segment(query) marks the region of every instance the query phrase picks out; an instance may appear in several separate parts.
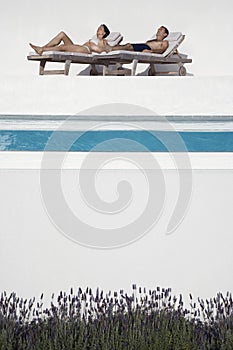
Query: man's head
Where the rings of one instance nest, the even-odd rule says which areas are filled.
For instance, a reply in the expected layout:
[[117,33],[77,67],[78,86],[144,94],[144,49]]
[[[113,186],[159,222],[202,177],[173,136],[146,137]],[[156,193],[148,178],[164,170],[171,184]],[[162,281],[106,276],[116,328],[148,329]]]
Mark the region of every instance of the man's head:
[[168,36],[169,32],[169,30],[164,26],[160,26],[158,29],[156,34],[157,38],[157,39],[162,40]]

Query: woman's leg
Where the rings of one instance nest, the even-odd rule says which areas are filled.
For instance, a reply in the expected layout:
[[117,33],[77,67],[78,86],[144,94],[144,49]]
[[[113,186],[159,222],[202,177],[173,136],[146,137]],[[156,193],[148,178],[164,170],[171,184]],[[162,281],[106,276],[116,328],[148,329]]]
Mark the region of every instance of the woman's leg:
[[[40,49],[43,51],[39,51],[39,54],[43,54],[41,53],[48,51],[53,51],[70,52],[88,53],[90,53],[90,52],[87,47],[80,45],[71,44],[69,45],[61,44],[63,45],[60,45],[52,47],[45,47]],[[36,49],[37,48],[34,48],[37,53],[38,53]]]
[[62,31],[57,35],[51,40],[51,41],[42,47],[53,47],[58,45],[63,41],[64,44],[67,45],[72,45],[73,43],[71,39],[67,36],[67,34]]
[[[29,45],[39,54],[42,54],[45,49],[55,47],[59,45],[62,41],[65,45],[73,45],[73,43],[71,39],[62,31],[57,35],[50,41],[45,45],[41,47],[42,46],[37,46],[30,43]],[[57,51],[59,51],[58,49]]]

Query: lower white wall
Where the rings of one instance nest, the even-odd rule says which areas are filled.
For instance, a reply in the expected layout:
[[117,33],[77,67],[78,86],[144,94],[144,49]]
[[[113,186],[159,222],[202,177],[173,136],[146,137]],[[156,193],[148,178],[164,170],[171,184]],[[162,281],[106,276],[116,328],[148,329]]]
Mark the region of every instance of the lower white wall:
[[[100,287],[107,290],[124,288],[127,292],[133,283],[151,288],[157,285],[171,287],[175,293],[185,293],[192,292],[195,296],[210,297],[219,291],[233,290],[232,269],[233,264],[232,245],[232,232],[233,222],[232,217],[233,193],[232,170],[193,170],[193,192],[190,207],[182,223],[172,235],[165,235],[166,226],[175,204],[179,188],[175,170],[163,170],[166,187],[166,200],[162,215],[153,229],[136,242],[118,249],[100,250],[85,247],[73,242],[59,232],[51,222],[42,203],[39,170],[2,170],[0,172],[0,206],[1,224],[0,247],[0,280],[1,290],[14,291],[23,297],[38,296],[43,291],[48,299],[52,293],[78,286]],[[74,170],[65,170],[63,174],[63,183],[66,199],[74,211],[79,207],[82,220],[100,226],[121,224],[128,220],[134,220],[141,210],[145,209],[146,183],[137,170],[101,170],[96,186],[98,194],[106,201],[116,200],[116,186],[121,177],[127,177],[134,186],[133,199],[131,204],[132,208],[124,219],[124,210],[119,215],[120,221],[113,216],[109,221],[103,220],[103,215],[86,207],[77,191],[78,181],[78,172]],[[54,192],[54,208],[59,205]]]
[[233,88],[233,77],[156,77],[92,77],[60,76],[37,76],[37,65],[33,64],[36,71],[29,77],[21,76],[11,77],[3,76],[0,86],[0,114],[55,115],[91,114],[101,115],[106,114],[106,104],[109,104],[107,112],[114,115],[119,113],[123,115],[131,114],[147,115],[204,115],[231,115],[233,108],[232,92]]

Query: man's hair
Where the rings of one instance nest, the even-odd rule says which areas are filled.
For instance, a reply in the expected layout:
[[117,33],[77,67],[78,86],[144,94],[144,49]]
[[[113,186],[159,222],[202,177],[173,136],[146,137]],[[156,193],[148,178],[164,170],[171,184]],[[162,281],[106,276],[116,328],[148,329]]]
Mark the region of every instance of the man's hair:
[[103,28],[104,26],[105,35],[102,37],[105,38],[110,34],[110,30],[108,28],[105,24],[102,24]]
[[164,28],[165,32],[167,35],[168,37],[169,33],[169,30],[167,29],[168,28],[162,25],[162,28]]

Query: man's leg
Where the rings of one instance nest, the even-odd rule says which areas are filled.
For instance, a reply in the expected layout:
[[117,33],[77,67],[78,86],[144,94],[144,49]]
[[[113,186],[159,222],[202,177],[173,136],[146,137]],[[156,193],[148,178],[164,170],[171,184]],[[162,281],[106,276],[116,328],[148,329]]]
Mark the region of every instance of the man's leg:
[[134,51],[133,50],[133,46],[129,43],[128,43],[124,45],[117,45],[112,47],[111,51],[120,50]]

